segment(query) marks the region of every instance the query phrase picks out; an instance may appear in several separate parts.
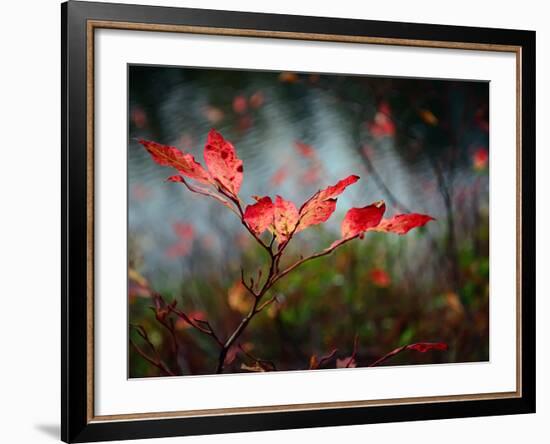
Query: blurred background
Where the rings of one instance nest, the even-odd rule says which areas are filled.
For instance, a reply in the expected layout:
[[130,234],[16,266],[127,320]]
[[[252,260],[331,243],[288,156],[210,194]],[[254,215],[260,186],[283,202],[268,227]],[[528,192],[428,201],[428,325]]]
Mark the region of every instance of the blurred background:
[[[204,165],[202,153],[208,131],[214,127],[233,143],[245,167],[240,197],[253,204],[252,195],[281,195],[299,206],[313,193],[353,173],[362,179],[344,192],[330,221],[297,234],[288,250],[291,260],[324,249],[340,236],[340,223],[347,209],[384,199],[387,207],[386,217],[403,212],[419,212],[434,216],[437,220],[404,236],[371,233],[336,250],[332,255],[312,261],[279,282],[271,291],[277,293],[277,303],[255,317],[238,342],[249,355],[274,362],[278,370],[308,369],[313,356],[318,360],[333,353],[323,368],[335,368],[337,359],[351,356],[357,336],[356,365],[366,366],[397,347],[414,342],[447,342],[450,350],[419,353],[409,350],[384,363],[392,365],[486,361],[489,357],[489,90],[487,82],[387,78],[318,74],[140,66],[129,67],[128,224],[129,324],[142,326],[161,355],[170,356],[170,338],[151,312],[153,290],[197,319],[207,319],[223,339],[231,333],[249,309],[250,297],[240,283],[240,267],[252,274],[268,262],[265,252],[257,246],[235,215],[215,201],[189,192],[180,184],[164,182],[173,170],[157,165],[135,140],[141,137],[189,151]],[[180,347],[178,361],[185,374],[210,374],[215,370],[218,349],[213,340],[182,323],[175,322]],[[159,376],[158,371],[130,348],[129,377]],[[227,367],[227,372],[240,372],[249,357],[239,351]],[[132,328],[129,336],[139,345],[145,344]]]

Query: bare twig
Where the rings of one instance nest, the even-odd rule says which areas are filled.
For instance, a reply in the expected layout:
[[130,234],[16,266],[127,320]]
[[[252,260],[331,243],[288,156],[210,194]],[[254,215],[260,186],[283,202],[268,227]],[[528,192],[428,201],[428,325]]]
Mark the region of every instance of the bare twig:
[[166,375],[171,376],[175,376],[175,373],[172,372],[161,359],[156,349],[150,340],[144,328],[138,325],[139,326],[133,326],[138,333],[151,349],[155,357],[153,358],[149,356],[130,338],[130,344],[139,355],[148,362],[157,368]]

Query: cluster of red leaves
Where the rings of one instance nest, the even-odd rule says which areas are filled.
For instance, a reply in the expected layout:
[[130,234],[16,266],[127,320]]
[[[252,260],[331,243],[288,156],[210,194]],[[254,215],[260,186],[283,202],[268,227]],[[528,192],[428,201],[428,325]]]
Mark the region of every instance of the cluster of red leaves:
[[[166,180],[183,184],[192,192],[214,198],[235,213],[249,232],[269,253],[271,260],[269,274],[261,287],[251,277],[250,284],[245,283],[244,273],[228,294],[228,302],[232,309],[247,314],[233,333],[226,341],[221,341],[208,322],[201,318],[203,314],[197,312],[193,318],[176,309],[176,302],[167,305],[159,295],[155,295],[153,309],[157,320],[169,330],[174,338],[175,328],[182,328],[166,318],[173,312],[188,325],[212,337],[221,347],[216,373],[221,373],[226,362],[236,355],[235,342],[253,316],[275,301],[275,296],[261,303],[261,299],[274,283],[307,261],[329,254],[341,245],[355,238],[362,238],[366,232],[375,231],[402,235],[433,220],[431,216],[415,213],[399,214],[387,219],[383,218],[386,207],[384,201],[378,201],[364,207],[352,208],[348,210],[341,224],[341,238],[326,249],[298,261],[281,271],[279,267],[279,261],[287,245],[295,234],[312,226],[326,222],[335,211],[338,197],[349,187],[359,181],[359,175],[350,175],[333,185],[317,191],[299,207],[278,195],[273,199],[269,196],[253,196],[255,203],[244,205],[239,195],[243,179],[243,162],[239,158],[233,145],[213,128],[208,135],[204,150],[205,168],[190,154],[173,147],[146,140],[138,140],[158,164],[176,169],[180,174],[171,176]],[[187,254],[190,250],[194,235],[193,226],[179,222],[173,227],[179,239],[170,254],[175,255]],[[374,365],[406,349],[423,352],[433,349],[447,349],[445,344],[419,343],[399,348],[377,361]],[[256,364],[252,366],[244,365],[243,369],[253,371],[271,371],[276,368],[271,362],[256,359],[246,350],[240,349]],[[337,367],[356,367],[357,337],[352,355],[346,358],[337,360]],[[382,270],[373,270],[373,280],[376,285],[389,286],[389,276]],[[335,356],[335,352],[322,358],[312,357],[309,368],[318,368]],[[304,144],[297,146],[305,157],[314,155],[314,149]],[[243,300],[246,291],[255,299],[251,308],[244,307]],[[173,374],[166,366],[149,358],[151,362],[167,374]],[[260,238],[266,230],[272,233],[271,243],[267,244]],[[388,131],[393,123],[379,122]]]
[[[230,207],[228,199],[234,202],[240,202],[238,195],[243,179],[243,162],[238,158],[234,146],[223,138],[221,134],[213,129],[209,133],[204,150],[205,168],[189,153],[185,153],[174,147],[143,140],[139,140],[158,164],[175,168],[181,175],[169,177],[169,181],[185,183],[192,191],[213,197]],[[279,244],[286,244],[294,234],[328,220],[335,210],[338,196],[344,192],[346,188],[359,180],[359,176],[351,175],[333,185],[318,191],[298,208],[294,203],[277,195],[273,201],[270,196],[254,197],[256,203],[248,205],[241,216],[244,223],[258,236],[267,230],[273,234]],[[331,249],[355,237],[363,238],[365,232],[374,231],[404,235],[414,228],[422,226],[434,219],[428,215],[413,213],[396,215],[388,219],[383,219],[386,207],[382,200],[366,206],[348,210],[341,224],[341,239],[332,244]],[[198,188],[187,183],[185,177],[212,188]]]

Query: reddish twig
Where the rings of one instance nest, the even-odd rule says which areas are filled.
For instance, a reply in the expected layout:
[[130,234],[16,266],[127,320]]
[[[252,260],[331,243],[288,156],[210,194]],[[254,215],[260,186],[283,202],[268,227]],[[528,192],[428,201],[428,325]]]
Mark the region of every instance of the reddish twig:
[[430,350],[438,350],[445,351],[449,348],[446,343],[416,343],[398,347],[372,363],[367,366],[369,367],[373,367],[378,365],[382,363],[392,357],[406,350],[413,350],[418,351],[423,353]]

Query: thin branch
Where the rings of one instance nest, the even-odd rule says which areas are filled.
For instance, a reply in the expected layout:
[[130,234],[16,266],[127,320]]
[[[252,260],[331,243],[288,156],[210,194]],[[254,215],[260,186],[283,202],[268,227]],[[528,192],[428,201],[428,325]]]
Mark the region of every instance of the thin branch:
[[238,216],[239,215],[235,208],[231,206],[230,202],[211,192],[208,189],[192,185],[188,182],[181,176],[179,176],[180,180],[191,192],[213,198],[214,199],[221,203],[228,208],[234,213]]
[[144,359],[151,364],[156,367],[164,373],[169,376],[176,376],[176,374],[171,371],[161,359],[156,349],[150,340],[144,328],[138,325],[139,326],[133,326],[138,333],[151,349],[155,355],[156,359],[150,357],[142,350],[138,347],[132,339],[130,339],[130,343],[137,353]]
[[256,292],[254,290],[254,282],[252,278],[251,279],[251,285],[248,285],[246,282],[244,274],[244,270],[245,269],[241,268],[241,283],[248,291],[252,295],[256,298],[257,296]]
[[[200,332],[207,335],[211,337],[215,340],[218,345],[223,346],[223,342],[220,340],[218,335],[216,334],[208,321],[191,319],[189,316],[182,311],[174,307],[169,306],[170,311],[182,319],[186,323]],[[202,326],[203,324],[206,328]]]
[[301,259],[296,262],[281,272],[273,278],[273,283],[274,283],[301,265],[311,260],[331,254],[335,249],[356,238],[360,236],[356,235],[348,238],[341,239],[340,241],[335,242],[329,247],[322,251]]

